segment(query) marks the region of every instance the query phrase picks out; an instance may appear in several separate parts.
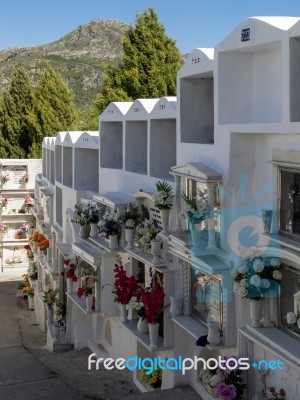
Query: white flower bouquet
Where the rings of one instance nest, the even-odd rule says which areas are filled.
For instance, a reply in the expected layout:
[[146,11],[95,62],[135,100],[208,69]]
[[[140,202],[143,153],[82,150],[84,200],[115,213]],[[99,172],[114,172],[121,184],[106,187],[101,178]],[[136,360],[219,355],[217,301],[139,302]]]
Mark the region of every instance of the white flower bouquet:
[[242,297],[246,297],[257,300],[267,296],[269,290],[278,290],[279,283],[282,278],[282,274],[279,269],[281,264],[280,260],[276,258],[271,258],[268,263],[261,257],[253,255],[253,258],[245,258],[240,265],[239,265],[230,272],[233,279],[233,291]]
[[287,323],[290,329],[294,332],[300,334],[300,313],[297,314],[297,315],[293,312],[288,312],[286,317],[287,319]]
[[156,187],[157,191],[152,197],[156,207],[161,210],[168,210],[172,208],[174,195],[173,196],[171,184],[169,184],[165,181],[159,181],[156,183]]
[[155,223],[148,220],[145,220],[136,227],[136,233],[134,239],[136,243],[140,248],[143,252],[149,252],[151,248],[151,241],[155,239],[160,230]]

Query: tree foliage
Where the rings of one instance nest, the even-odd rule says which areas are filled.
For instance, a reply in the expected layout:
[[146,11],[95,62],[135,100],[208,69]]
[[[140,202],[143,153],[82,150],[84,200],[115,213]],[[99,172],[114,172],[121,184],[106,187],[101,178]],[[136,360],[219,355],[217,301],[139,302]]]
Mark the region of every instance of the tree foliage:
[[29,151],[29,157],[33,158],[37,158],[41,156],[41,147],[42,141],[45,136],[56,136],[59,131],[72,130],[75,117],[75,109],[73,101],[73,94],[57,72],[47,63],[45,70],[40,76],[36,85],[34,93],[34,99],[32,111],[27,115],[27,121],[29,128],[29,133],[31,144]]
[[138,98],[158,98],[164,96],[171,96],[176,94],[176,76],[181,64],[180,61],[181,55],[174,41],[167,36],[163,25],[159,22],[156,14],[152,8],[148,8],[143,13],[137,14],[135,25],[130,28],[125,37],[123,43],[124,56],[118,67],[108,69],[104,79],[104,86],[101,92],[96,96],[95,102],[100,114],[111,101],[129,101]]
[[3,94],[0,110],[0,128],[1,132],[0,139],[0,144],[1,148],[0,153],[0,157],[13,158],[23,158],[27,156],[28,150],[30,144],[29,135],[29,128],[27,123],[26,116],[31,112],[33,104],[33,95],[29,80],[28,72],[20,65],[14,68],[11,84],[9,91]]

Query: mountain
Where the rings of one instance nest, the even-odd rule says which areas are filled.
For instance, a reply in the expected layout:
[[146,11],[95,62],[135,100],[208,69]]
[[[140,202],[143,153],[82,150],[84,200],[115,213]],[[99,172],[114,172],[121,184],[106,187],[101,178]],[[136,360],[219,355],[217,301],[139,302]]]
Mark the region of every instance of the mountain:
[[129,28],[129,25],[116,20],[100,20],[96,19],[84,25],[80,26],[70,33],[58,40],[48,44],[38,46],[19,48],[9,48],[0,52],[0,93],[3,93],[9,87],[13,67],[21,63],[28,71],[33,84],[36,82],[38,75],[43,68],[44,61],[47,61],[58,71],[74,92],[76,104],[83,108],[90,106],[102,82],[104,69],[109,65],[116,65],[120,59],[123,52],[122,46],[123,36]]

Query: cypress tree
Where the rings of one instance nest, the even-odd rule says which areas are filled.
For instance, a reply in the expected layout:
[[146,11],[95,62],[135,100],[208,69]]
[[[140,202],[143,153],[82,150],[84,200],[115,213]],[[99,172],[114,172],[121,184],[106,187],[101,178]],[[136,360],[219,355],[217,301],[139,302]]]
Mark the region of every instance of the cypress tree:
[[22,158],[26,157],[30,143],[29,138],[29,130],[26,117],[31,112],[33,101],[33,95],[29,80],[28,72],[20,65],[14,68],[12,78],[11,85],[9,91],[4,93],[2,99],[0,110],[0,124],[1,134],[0,138],[1,152],[1,157],[5,156],[7,158]]
[[129,29],[124,39],[123,44],[124,55],[122,60],[118,67],[108,69],[104,79],[104,86],[102,91],[96,97],[95,102],[100,114],[111,101],[123,101],[134,100],[137,98],[153,98],[165,96],[171,96],[176,94],[176,76],[181,64],[180,63],[181,55],[174,41],[166,35],[164,27],[158,20],[158,18],[153,8],[148,8],[142,13],[137,15],[135,25]]
[[75,119],[75,107],[73,101],[73,95],[67,84],[63,81],[59,74],[48,64],[47,64],[44,72],[40,74],[34,93],[33,110],[27,115],[27,122],[30,128],[30,133],[31,145],[29,151],[29,157],[34,158],[41,156],[41,147],[42,141],[45,136],[56,136],[59,131],[71,130]]

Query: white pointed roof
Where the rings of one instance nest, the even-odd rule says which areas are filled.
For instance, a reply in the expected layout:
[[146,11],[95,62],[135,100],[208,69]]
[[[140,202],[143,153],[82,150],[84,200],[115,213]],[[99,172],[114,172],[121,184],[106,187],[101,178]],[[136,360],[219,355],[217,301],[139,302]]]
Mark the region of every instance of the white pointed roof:
[[237,27],[218,44],[215,48],[218,51],[223,51],[237,49],[243,49],[252,46],[265,44],[266,45],[274,46],[274,42],[281,41],[285,36],[287,31],[293,27],[300,19],[297,17],[250,17],[241,22]]
[[64,141],[65,137],[67,133],[66,131],[60,131],[62,132],[58,132],[56,139],[56,145],[62,145]]
[[174,96],[173,97],[169,96],[170,97],[162,97],[155,105],[151,113],[150,114],[150,119],[166,119],[166,118],[170,119],[175,119],[177,114],[176,115],[177,102],[177,98],[178,97]]
[[72,131],[66,133],[63,143],[62,142],[63,146],[81,148],[85,148],[98,149],[99,143],[99,132],[97,131]]
[[119,121],[124,119],[124,115],[126,114],[133,103],[134,102],[111,102],[99,117],[100,121]]
[[54,137],[44,137],[42,143],[42,147],[45,148],[49,149],[54,150],[55,145],[56,141],[56,138]]
[[203,75],[203,77],[212,76],[213,72],[214,56],[214,48],[197,48],[192,51],[188,58],[178,73],[178,78],[196,75]]
[[145,120],[149,118],[149,115],[158,101],[160,100],[156,98],[154,99],[139,99],[135,100],[128,111],[126,115],[126,120]]
[[298,18],[298,21],[289,29],[289,33],[288,31],[290,37],[300,36],[300,18]]

